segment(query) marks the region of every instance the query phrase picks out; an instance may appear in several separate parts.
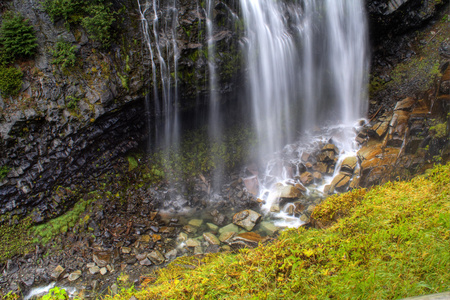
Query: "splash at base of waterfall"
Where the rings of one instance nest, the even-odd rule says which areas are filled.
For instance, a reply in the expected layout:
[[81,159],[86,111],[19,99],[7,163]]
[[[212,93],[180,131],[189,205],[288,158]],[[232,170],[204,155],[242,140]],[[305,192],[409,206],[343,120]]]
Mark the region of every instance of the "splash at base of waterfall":
[[360,170],[357,155],[358,146],[355,140],[357,128],[350,126],[340,125],[326,128],[313,132],[309,132],[304,135],[295,143],[286,145],[283,150],[275,154],[274,158],[270,160],[266,167],[263,176],[259,179],[259,201],[263,202],[261,209],[273,222],[277,227],[298,227],[308,222],[314,207],[323,201],[326,196],[338,192],[344,192],[354,187],[360,179]]

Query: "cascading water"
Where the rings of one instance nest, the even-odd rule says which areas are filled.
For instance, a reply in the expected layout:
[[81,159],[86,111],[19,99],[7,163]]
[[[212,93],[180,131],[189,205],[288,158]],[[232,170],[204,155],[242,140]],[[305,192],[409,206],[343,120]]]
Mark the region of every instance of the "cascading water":
[[[141,0],[137,0],[141,22],[142,31],[144,36],[145,43],[149,51],[151,63],[152,75],[153,100],[152,104],[149,95],[146,98],[146,106],[147,112],[150,116],[154,115],[156,124],[149,124],[150,131],[154,130],[155,141],[149,140],[149,147],[162,146],[166,147],[178,144],[179,135],[178,89],[177,72],[177,68],[179,56],[176,37],[176,30],[178,18],[178,11],[176,7],[176,0],[170,1],[165,9],[166,13],[162,20],[158,15],[160,9],[158,0],[147,0],[141,4]],[[160,40],[159,33],[159,27],[164,27],[165,36],[164,40]],[[165,60],[164,57],[172,57],[172,60]],[[159,92],[159,82],[162,84]],[[149,116],[148,120],[153,119]]]
[[[343,158],[353,156],[355,150],[353,124],[364,115],[366,107],[365,83],[368,65],[367,32],[363,1],[329,0],[322,1],[316,0],[291,1],[287,3],[269,0],[241,0],[241,6],[244,19],[247,39],[246,44],[250,96],[252,103],[253,120],[260,142],[259,162],[268,161],[267,155],[283,148],[287,141],[291,141],[297,130],[315,130],[326,127],[331,129],[321,131],[321,135],[309,135],[310,143],[301,142],[287,146],[280,152],[281,156],[289,157],[287,165],[300,165],[302,153],[327,143],[331,137],[339,149],[340,159],[335,166],[338,173]],[[268,163],[264,176],[260,181],[260,197],[266,202],[262,209],[268,211],[279,211],[275,207],[280,198],[280,185],[289,185],[300,184],[300,168],[287,170],[285,166],[283,171],[273,171],[279,167],[280,158],[275,158]],[[292,217],[288,226],[297,226],[303,222]],[[285,208],[274,216],[286,219]],[[330,184],[332,176],[324,181]],[[286,208],[291,210],[292,205],[288,204]],[[323,187],[315,187],[319,192]]]

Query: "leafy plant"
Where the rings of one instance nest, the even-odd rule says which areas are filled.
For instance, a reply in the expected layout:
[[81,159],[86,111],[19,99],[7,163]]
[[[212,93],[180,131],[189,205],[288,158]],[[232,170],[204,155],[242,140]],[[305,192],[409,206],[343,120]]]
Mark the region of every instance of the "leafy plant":
[[70,100],[69,101],[66,106],[68,109],[72,110],[76,108],[78,103],[80,100],[79,98],[72,96],[68,96],[67,95],[66,100]]
[[112,25],[115,20],[114,13],[111,12],[110,6],[101,3],[96,5],[91,5],[87,7],[86,12],[89,16],[84,17],[81,22],[82,26],[85,28],[89,35],[93,40],[98,41],[102,43],[104,47],[109,47],[111,42],[111,29]]
[[33,27],[29,25],[29,21],[19,14],[6,14],[4,19],[0,28],[0,41],[3,46],[3,50],[6,54],[13,58],[26,57],[30,57],[34,55],[38,46]]
[[44,295],[41,299],[42,300],[64,300],[69,299],[69,297],[67,293],[63,288],[55,287],[51,289],[50,289],[48,294]]
[[44,9],[48,14],[53,22],[55,22],[61,19],[65,20],[66,27],[70,27],[70,22],[73,22],[77,20],[79,15],[82,11],[82,5],[84,1],[76,0],[46,0],[41,2]]
[[72,46],[71,43],[63,41],[58,41],[56,44],[55,50],[51,50],[51,54],[53,55],[54,59],[53,58],[53,63],[59,65],[64,69],[70,66],[74,66],[75,65],[76,57],[76,46]]
[[23,81],[22,80],[23,75],[21,71],[13,67],[4,67],[0,66],[0,92],[5,96],[10,96],[8,95],[14,96],[18,94],[22,85]]

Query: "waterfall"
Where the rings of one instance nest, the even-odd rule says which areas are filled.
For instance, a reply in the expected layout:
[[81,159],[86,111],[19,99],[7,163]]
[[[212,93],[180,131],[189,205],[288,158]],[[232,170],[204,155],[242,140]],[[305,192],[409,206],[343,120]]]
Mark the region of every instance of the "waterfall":
[[[259,162],[267,164],[264,174],[260,180],[260,197],[264,202],[262,209],[274,217],[279,225],[297,227],[303,223],[299,219],[285,213],[293,208],[291,203],[283,209],[278,207],[281,195],[280,186],[301,185],[295,177],[300,178],[299,169],[295,170],[288,166],[301,164],[301,153],[318,151],[317,146],[327,144],[331,137],[339,150],[335,175],[339,173],[340,165],[345,157],[355,156],[355,134],[352,128],[358,119],[362,118],[367,108],[366,84],[368,71],[367,28],[363,0],[305,0],[291,1],[255,0],[240,0],[245,25],[248,80],[253,122],[257,132],[259,141]],[[309,134],[308,141],[303,140],[290,144],[299,132],[317,130],[317,135]],[[324,187],[317,186],[303,192],[306,199],[311,194],[315,195],[322,192]],[[333,176],[324,180],[326,185],[332,182]],[[282,154],[271,159],[267,155]]]
[[259,155],[261,159],[281,148],[297,134],[299,130],[323,127],[326,122],[330,124],[351,124],[364,115],[367,101],[364,94],[367,69],[367,29],[363,1],[329,0],[309,0],[284,2],[269,0],[241,0],[242,13],[245,21],[247,62],[249,81],[249,91],[252,104],[253,120],[261,145]]
[[[149,123],[153,118],[156,124],[149,124],[150,131],[154,131],[155,140],[149,139],[149,147],[161,146],[168,147],[172,145],[177,145],[179,137],[178,87],[178,81],[177,68],[179,56],[177,44],[176,31],[178,19],[178,11],[176,7],[176,0],[166,1],[164,9],[164,14],[161,19],[161,9],[157,0],[147,0],[141,3],[141,0],[137,0],[144,40],[149,52],[151,64],[152,78],[153,100],[148,94],[146,98],[146,107]],[[160,27],[164,27],[165,36],[163,40],[160,39]]]

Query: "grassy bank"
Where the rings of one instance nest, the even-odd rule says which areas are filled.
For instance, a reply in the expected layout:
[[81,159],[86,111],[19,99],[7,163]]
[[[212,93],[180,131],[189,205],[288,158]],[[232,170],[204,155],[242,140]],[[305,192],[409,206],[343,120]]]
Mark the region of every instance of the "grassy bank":
[[[277,241],[251,250],[242,250],[238,254],[226,253],[210,255],[202,258],[197,257],[179,258],[157,273],[146,277],[147,284],[139,291],[127,286],[126,281],[118,282],[123,288],[118,295],[106,299],[129,299],[133,295],[138,299],[393,299],[450,290],[450,189],[450,165],[436,167],[429,172],[408,182],[389,183],[367,191],[359,191],[330,198],[315,210],[315,217],[328,225],[327,229],[297,229],[284,232]],[[339,216],[339,221],[331,222]]]

